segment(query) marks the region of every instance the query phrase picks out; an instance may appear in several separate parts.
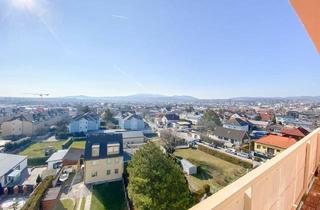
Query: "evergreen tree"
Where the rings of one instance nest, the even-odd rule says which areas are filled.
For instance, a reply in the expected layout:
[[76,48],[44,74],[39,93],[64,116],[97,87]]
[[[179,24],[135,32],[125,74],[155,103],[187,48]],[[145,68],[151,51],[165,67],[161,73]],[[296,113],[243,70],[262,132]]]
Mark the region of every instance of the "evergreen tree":
[[148,143],[135,153],[128,167],[129,181],[128,190],[130,199],[133,201],[134,207],[137,210],[184,210],[189,208],[193,204],[193,200],[188,188],[188,186],[179,166],[171,159],[164,154],[154,143]]

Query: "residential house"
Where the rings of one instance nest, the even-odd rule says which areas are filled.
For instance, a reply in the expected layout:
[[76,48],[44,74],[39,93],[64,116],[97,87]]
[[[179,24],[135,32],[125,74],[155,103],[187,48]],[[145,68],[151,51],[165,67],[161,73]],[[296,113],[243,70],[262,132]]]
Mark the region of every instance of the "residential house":
[[240,118],[230,118],[227,122],[223,124],[223,127],[231,129],[243,131],[247,132],[253,128],[251,127],[253,127],[251,123],[247,121]]
[[121,180],[123,172],[124,166],[124,160],[123,143],[122,134],[112,133],[96,133],[88,136],[85,148],[84,159],[84,182],[87,184],[91,184]]
[[82,133],[80,132],[86,133],[90,131],[95,131],[99,130],[100,126],[100,119],[98,115],[91,113],[85,113],[83,114],[78,115],[75,117],[71,119],[73,120],[69,123],[68,128],[69,132],[72,133]]
[[164,115],[161,120],[163,125],[169,126],[170,124],[178,122],[180,119],[179,115],[178,115],[174,113],[168,113]]
[[238,130],[221,127],[217,127],[213,132],[213,135],[209,135],[209,137],[215,139],[215,140],[219,140],[224,142],[228,142],[234,145],[238,146],[249,141],[250,138],[247,132],[245,131]]
[[144,121],[142,117],[136,114],[131,114],[131,113],[127,115],[127,116],[119,118],[119,124],[120,128],[128,130],[140,131],[145,129],[145,125]]
[[267,155],[269,155],[273,156],[278,154],[284,150],[288,148],[292,145],[296,143],[296,140],[292,138],[284,137],[276,135],[268,135],[261,138],[256,141],[255,142],[254,150],[258,152],[261,152]]
[[141,144],[145,142],[145,137],[142,131],[128,131],[124,129],[112,129],[110,130],[104,130],[100,132],[103,133],[117,133],[122,134],[123,144],[125,146],[132,144]]
[[261,121],[267,121],[267,122],[272,120],[273,116],[273,115],[266,113],[260,113],[259,116],[261,117]]
[[33,121],[29,119],[25,116],[24,115],[20,115],[18,116],[13,118],[7,121],[2,123],[1,127],[2,131],[2,136],[8,137],[11,136],[32,136],[37,134],[37,130],[38,131],[43,127],[37,122]]
[[310,132],[305,129],[301,127],[296,127],[298,128],[284,128],[281,130],[281,134],[285,137],[293,138],[297,140],[299,140],[303,138],[309,134]]
[[3,153],[0,153],[0,183],[2,187],[13,185],[19,182],[20,181],[20,177],[27,173],[27,157],[25,156],[16,155]]

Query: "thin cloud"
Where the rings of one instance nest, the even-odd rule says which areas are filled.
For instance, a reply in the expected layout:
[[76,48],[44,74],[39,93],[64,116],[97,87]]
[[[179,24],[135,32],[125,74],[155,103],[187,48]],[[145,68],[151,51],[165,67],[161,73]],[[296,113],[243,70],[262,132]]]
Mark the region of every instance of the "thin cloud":
[[110,15],[114,18],[126,20],[130,19],[128,18],[130,17],[119,15]]
[[145,91],[148,89],[143,85],[143,84],[136,80],[136,78],[135,78],[131,75],[126,72],[127,71],[122,70],[119,66],[115,65],[114,64],[114,69],[117,71],[129,80]]

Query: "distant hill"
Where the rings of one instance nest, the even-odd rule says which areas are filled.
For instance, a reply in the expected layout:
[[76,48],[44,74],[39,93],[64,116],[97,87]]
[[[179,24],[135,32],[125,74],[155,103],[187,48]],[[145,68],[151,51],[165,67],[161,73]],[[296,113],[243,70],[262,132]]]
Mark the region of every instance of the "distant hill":
[[119,96],[99,97],[94,97],[81,95],[79,96],[71,96],[63,97],[63,99],[76,100],[94,100],[113,101],[117,101],[122,102],[120,101],[127,102],[164,102],[186,102],[191,101],[189,102],[200,100],[196,98],[191,96],[178,96],[180,95],[172,96],[168,96],[156,94],[134,94],[136,95],[123,96]]

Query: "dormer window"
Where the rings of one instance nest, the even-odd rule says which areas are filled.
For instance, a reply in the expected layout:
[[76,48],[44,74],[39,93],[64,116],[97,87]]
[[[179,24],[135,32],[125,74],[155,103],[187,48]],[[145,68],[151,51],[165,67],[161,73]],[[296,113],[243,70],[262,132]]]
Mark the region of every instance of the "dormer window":
[[98,157],[99,155],[100,145],[99,144],[95,144],[93,145],[92,146],[92,157]]
[[112,155],[119,154],[120,146],[120,144],[108,144],[107,147],[107,153],[108,155]]

